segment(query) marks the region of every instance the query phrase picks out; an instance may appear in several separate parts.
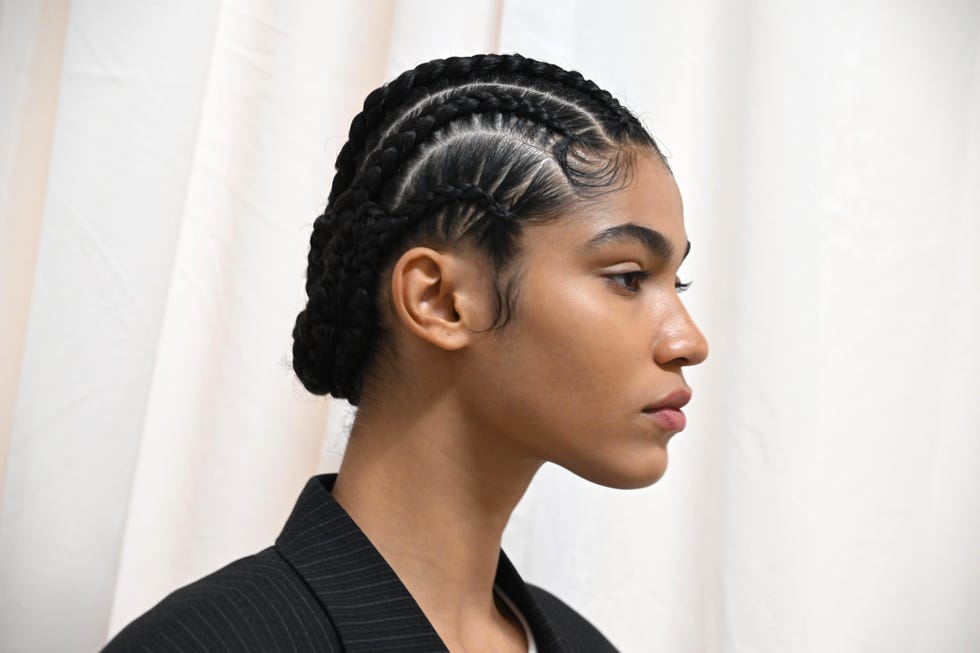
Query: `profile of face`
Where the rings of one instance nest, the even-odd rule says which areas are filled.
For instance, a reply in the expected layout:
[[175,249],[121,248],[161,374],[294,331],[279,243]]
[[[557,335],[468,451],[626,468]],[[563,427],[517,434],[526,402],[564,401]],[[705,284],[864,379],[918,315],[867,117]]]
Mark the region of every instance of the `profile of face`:
[[502,330],[488,331],[460,352],[464,371],[456,380],[466,414],[488,433],[529,458],[553,462],[590,481],[614,488],[638,488],[654,483],[666,472],[668,440],[685,426],[683,413],[678,410],[691,396],[682,371],[705,360],[708,344],[678,297],[678,270],[688,250],[681,198],[672,174],[655,155],[638,156],[628,185],[589,202],[555,220],[527,227],[522,235],[519,292],[511,320]]
[[509,469],[515,482],[533,474],[542,461],[554,462],[595,483],[622,488],[649,486],[666,472],[668,441],[685,426],[681,408],[690,397],[682,371],[707,357],[707,344],[677,296],[677,272],[688,250],[680,194],[655,140],[635,116],[615,98],[579,73],[517,55],[487,55],[424,62],[371,94],[351,125],[350,138],[341,150],[326,209],[314,222],[307,274],[307,305],[297,316],[293,331],[293,368],[309,392],[345,398],[361,408],[355,426],[361,432],[411,432],[439,455],[497,470]]

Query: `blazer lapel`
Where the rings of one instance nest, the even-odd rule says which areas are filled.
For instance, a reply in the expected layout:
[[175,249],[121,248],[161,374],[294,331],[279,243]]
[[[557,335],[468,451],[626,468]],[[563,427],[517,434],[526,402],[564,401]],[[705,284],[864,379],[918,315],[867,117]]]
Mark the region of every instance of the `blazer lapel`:
[[437,633],[395,573],[349,516],[329,493],[337,474],[328,474],[312,478],[305,487],[276,544],[283,556],[309,585],[325,609],[348,653],[449,653]]
[[[392,569],[356,524],[330,494],[337,474],[327,474],[310,478],[276,543],[278,550],[310,587],[326,611],[348,653],[448,653],[448,650],[418,605]],[[563,641],[555,625],[532,594],[506,555],[501,549],[495,581],[515,604],[528,621],[540,653],[566,653],[571,651]]]
[[496,582],[504,592],[516,605],[527,621],[534,636],[536,645],[539,653],[566,653],[571,651],[563,640],[556,626],[533,595],[505,553],[501,549],[496,576]]

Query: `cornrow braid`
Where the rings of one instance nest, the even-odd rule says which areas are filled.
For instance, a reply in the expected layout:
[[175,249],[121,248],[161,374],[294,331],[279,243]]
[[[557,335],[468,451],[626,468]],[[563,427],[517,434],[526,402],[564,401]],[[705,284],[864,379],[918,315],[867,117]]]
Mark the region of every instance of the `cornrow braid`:
[[566,127],[552,116],[548,108],[536,103],[526,95],[509,89],[497,91],[474,91],[455,96],[429,108],[434,112],[413,118],[399,131],[387,137],[365,160],[363,168],[351,186],[348,192],[335,199],[339,211],[347,207],[354,198],[358,201],[368,201],[377,199],[385,182],[396,175],[400,165],[430,134],[451,122],[474,114],[495,112],[532,120],[569,139],[575,138]]
[[[525,94],[508,89],[497,91],[469,91],[445,99],[433,108],[433,113],[416,116],[398,132],[387,137],[365,162],[365,168],[358,176],[358,181],[338,197],[332,200],[331,214],[343,213],[350,205],[376,200],[384,183],[394,175],[400,163],[412,153],[416,145],[422,142],[435,130],[462,116],[488,112],[508,113],[520,117],[526,117],[536,121],[570,140],[577,138],[548,109]],[[307,294],[313,280],[319,279],[322,274],[318,253],[325,244],[324,234],[328,228],[329,217],[326,213],[315,221],[308,264],[310,268],[307,283]]]
[[487,209],[489,214],[505,221],[518,219],[516,215],[499,204],[492,194],[483,188],[472,184],[460,186],[440,186],[434,187],[408,200],[407,205],[410,210],[410,216],[414,218],[422,217],[428,212],[439,208],[445,204],[456,202],[463,202],[475,204]]
[[433,60],[403,73],[390,82],[371,92],[365,99],[362,111],[353,118],[349,129],[348,140],[341,149],[336,161],[336,172],[329,197],[330,202],[350,186],[359,163],[363,159],[368,138],[389,116],[390,112],[399,108],[419,89],[431,91],[462,81],[491,80],[503,80],[513,77],[533,79],[544,85],[572,91],[585,98],[603,114],[604,121],[614,132],[613,137],[629,136],[638,139],[649,136],[634,116],[609,93],[575,71],[568,71],[555,65],[516,55],[486,54]]
[[[360,402],[365,380],[380,355],[390,354],[381,303],[385,270],[414,242],[448,247],[466,241],[485,254],[496,276],[517,256],[520,235],[526,224],[557,218],[574,203],[612,189],[625,178],[634,150],[643,149],[662,157],[653,140],[634,117],[609,94],[577,73],[516,55],[479,55],[424,63],[368,95],[362,112],[351,122],[350,137],[338,156],[336,173],[325,211],[314,221],[306,280],[307,305],[298,316],[293,330],[293,367],[308,391]],[[507,304],[497,286],[498,310]]]

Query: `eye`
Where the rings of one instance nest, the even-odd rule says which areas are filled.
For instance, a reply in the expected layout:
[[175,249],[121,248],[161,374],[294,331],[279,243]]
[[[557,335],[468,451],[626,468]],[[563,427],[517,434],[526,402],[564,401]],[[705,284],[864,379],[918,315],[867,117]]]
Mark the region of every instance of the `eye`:
[[640,291],[641,282],[650,276],[650,272],[641,270],[628,272],[606,275],[607,278],[613,280],[617,285],[621,286],[632,293],[636,293]]
[[676,292],[680,293],[685,291],[691,286],[692,282],[681,282],[678,277],[675,281],[675,288]]

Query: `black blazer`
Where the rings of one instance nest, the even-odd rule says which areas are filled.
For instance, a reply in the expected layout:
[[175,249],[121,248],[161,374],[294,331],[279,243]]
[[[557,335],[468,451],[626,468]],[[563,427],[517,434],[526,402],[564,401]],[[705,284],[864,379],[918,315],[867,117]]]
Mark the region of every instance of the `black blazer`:
[[[330,492],[337,474],[316,476],[307,483],[275,545],[231,564],[176,591],[126,627],[105,647],[104,652],[137,651],[169,652],[310,651],[360,653],[403,653],[446,652],[446,647],[398,577]],[[594,653],[617,651],[593,625],[555,596],[524,581],[501,550],[495,581],[526,617],[541,653]]]

